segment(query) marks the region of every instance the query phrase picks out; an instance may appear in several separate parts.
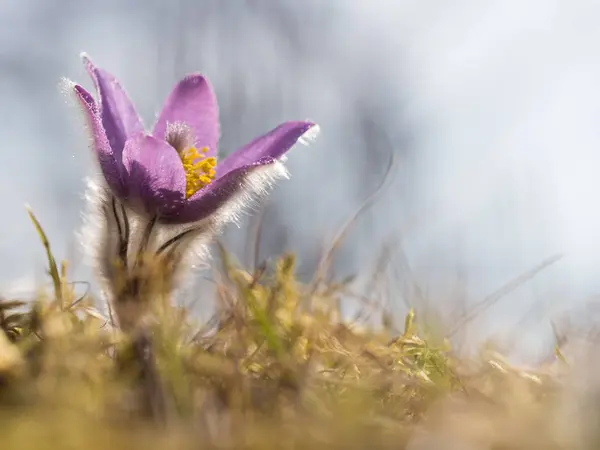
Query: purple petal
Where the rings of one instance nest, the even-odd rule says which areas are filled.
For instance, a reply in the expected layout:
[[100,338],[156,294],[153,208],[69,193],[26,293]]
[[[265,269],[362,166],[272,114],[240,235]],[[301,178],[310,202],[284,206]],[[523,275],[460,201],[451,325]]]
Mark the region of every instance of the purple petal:
[[205,147],[209,148],[208,156],[215,156],[217,152],[217,147],[219,136],[219,128],[218,107],[215,94],[209,82],[200,74],[192,74],[187,76],[177,84],[167,99],[154,127],[153,134],[156,138],[165,140],[168,123],[184,123],[189,126],[194,136],[194,144],[200,148]]
[[86,68],[90,76],[93,80],[99,97],[99,108],[103,126],[105,130],[108,140],[117,158],[119,158],[122,152],[126,141],[132,136],[144,130],[142,123],[131,101],[123,88],[115,77],[106,71],[95,66],[87,56],[83,54],[83,60]]
[[186,186],[185,173],[177,151],[165,142],[150,136],[140,134],[126,141],[123,153],[123,163],[129,175],[128,183],[129,193],[133,201],[140,201],[149,214],[171,215],[181,207],[184,201],[184,194]]
[[215,180],[192,196],[181,209],[163,220],[165,223],[178,224],[182,224],[194,222],[204,219],[217,212],[233,197],[244,189],[248,188],[243,184],[253,172],[265,166],[277,162],[271,158],[265,158],[250,165],[239,167],[220,178]]
[[291,121],[283,123],[266,134],[255,139],[230,155],[217,165],[217,177],[222,176],[239,167],[253,163],[263,158],[267,157],[278,159],[286,153],[298,140],[303,135],[316,124],[305,121]]
[[116,158],[107,138],[105,131],[102,125],[97,106],[91,94],[82,87],[74,83],[73,90],[84,114],[92,135],[93,145],[99,164],[107,183],[116,196],[121,197],[125,195],[126,191],[123,174],[124,169],[120,160]]

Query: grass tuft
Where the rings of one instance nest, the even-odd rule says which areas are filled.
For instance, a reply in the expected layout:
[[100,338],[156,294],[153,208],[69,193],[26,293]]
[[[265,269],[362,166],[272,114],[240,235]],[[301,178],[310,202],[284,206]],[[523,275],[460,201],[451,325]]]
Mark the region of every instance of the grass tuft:
[[[484,348],[475,358],[457,357],[449,341],[430,330],[411,308],[398,332],[388,312],[383,310],[377,327],[345,319],[339,306],[348,282],[299,282],[294,255],[283,255],[271,265],[263,264],[250,271],[245,270],[220,246],[222,267],[217,272],[216,298],[209,299],[196,292],[201,301],[216,301],[215,316],[199,325],[187,309],[173,304],[163,297],[148,304],[153,316],[142,335],[121,332],[96,310],[97,300],[88,295],[77,297],[65,263],[58,267],[42,227],[31,211],[31,218],[45,248],[54,289],[51,293],[41,291],[34,302],[0,298],[0,433],[3,449],[126,448],[162,449],[239,448],[251,449],[312,448],[459,448],[546,449],[596,448],[598,441],[594,428],[594,406],[582,408],[562,372],[523,370],[512,366],[492,348]],[[581,367],[561,364],[566,358],[557,347],[556,359],[564,370],[582,371]],[[147,412],[159,404],[162,420]],[[150,358],[152,363],[139,365]]]

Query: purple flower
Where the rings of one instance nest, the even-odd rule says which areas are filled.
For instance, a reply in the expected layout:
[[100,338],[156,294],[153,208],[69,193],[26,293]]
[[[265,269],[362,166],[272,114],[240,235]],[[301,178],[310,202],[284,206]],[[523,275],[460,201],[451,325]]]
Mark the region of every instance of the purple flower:
[[177,84],[168,97],[151,132],[147,133],[131,101],[117,79],[106,71],[96,66],[84,55],[84,63],[97,89],[97,101],[81,85],[73,84],[72,88],[84,112],[92,134],[94,149],[108,187],[119,200],[165,223],[182,224],[199,221],[217,212],[233,198],[247,195],[246,189],[262,187],[252,183],[269,178],[260,175],[279,164],[279,160],[309,129],[314,133],[317,129],[314,123],[303,121],[285,122],[240,148],[217,165],[216,158],[219,135],[218,107],[214,92],[206,78],[199,74],[188,75]]

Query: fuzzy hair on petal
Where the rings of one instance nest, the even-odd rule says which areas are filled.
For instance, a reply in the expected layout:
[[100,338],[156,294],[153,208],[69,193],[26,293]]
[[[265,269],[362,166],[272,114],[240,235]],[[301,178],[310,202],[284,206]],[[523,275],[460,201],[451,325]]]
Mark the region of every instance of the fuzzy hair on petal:
[[314,142],[317,138],[320,133],[320,128],[318,124],[315,124],[306,131],[303,135],[299,137],[298,142],[304,145],[308,146]]
[[[85,136],[87,139],[89,148],[93,150],[95,145],[93,127],[87,114],[83,111],[81,103],[75,92],[75,87],[78,84],[71,80],[63,77],[59,85],[59,89],[66,99],[66,104],[77,112],[77,115],[83,119],[83,126],[85,130]],[[103,178],[102,171],[98,158],[93,158],[93,160],[95,169],[99,178]],[[90,188],[89,182],[99,185],[95,189],[99,189],[103,182],[97,183],[88,180],[86,184],[88,192]],[[91,192],[85,194],[86,199]]]
[[289,179],[290,175],[283,163],[279,161],[273,161],[272,163],[256,167],[244,179],[237,193],[232,196],[211,218],[216,228],[220,230],[227,223],[232,222],[239,226],[239,222],[243,213],[247,214],[256,210],[260,203],[269,193],[277,181],[281,179]]
[[67,78],[63,77],[59,83],[58,88],[61,93],[65,98],[65,102],[69,108],[76,110],[78,115],[83,118],[84,123],[91,148],[94,145],[93,140],[93,133],[88,118],[83,110],[75,92],[75,87],[78,84]]

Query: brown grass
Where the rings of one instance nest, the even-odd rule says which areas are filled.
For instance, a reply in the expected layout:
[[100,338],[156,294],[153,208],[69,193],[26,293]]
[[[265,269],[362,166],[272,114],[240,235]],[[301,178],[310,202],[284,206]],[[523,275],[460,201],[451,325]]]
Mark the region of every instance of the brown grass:
[[[447,340],[430,331],[412,309],[399,325],[384,311],[377,310],[365,299],[369,314],[358,314],[353,322],[342,319],[340,297],[349,290],[348,282],[336,282],[320,273],[313,283],[301,284],[296,277],[294,255],[284,255],[271,267],[259,265],[251,272],[245,271],[221,248],[222,267],[216,271],[216,313],[209,322],[198,324],[185,308],[173,305],[165,296],[146,292],[150,318],[143,333],[122,333],[97,311],[90,295],[77,298],[65,265],[58,266],[40,225],[34,220],[47,252],[53,291],[41,292],[33,304],[5,298],[0,303],[0,443],[2,449],[110,449],[291,448],[375,448],[590,449],[598,446],[593,383],[578,387],[593,368],[554,360],[553,369],[521,370],[510,365],[494,349],[484,348],[475,358],[458,357]],[[360,318],[379,314],[378,323],[368,328]]]

